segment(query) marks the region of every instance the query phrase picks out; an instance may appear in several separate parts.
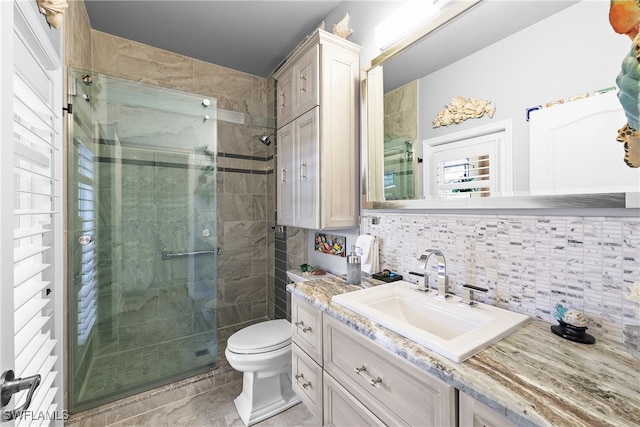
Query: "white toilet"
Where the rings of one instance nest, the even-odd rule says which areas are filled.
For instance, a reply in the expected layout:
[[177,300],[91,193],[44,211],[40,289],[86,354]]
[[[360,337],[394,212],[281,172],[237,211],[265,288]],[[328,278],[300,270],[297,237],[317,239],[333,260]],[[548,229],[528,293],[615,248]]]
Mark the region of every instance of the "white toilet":
[[230,365],[238,371],[243,372],[243,390],[234,402],[241,419],[248,426],[280,413],[301,401],[292,389],[292,346],[291,342],[292,330],[290,322],[283,319],[278,319],[259,323],[249,326],[233,334],[228,340],[225,355]]

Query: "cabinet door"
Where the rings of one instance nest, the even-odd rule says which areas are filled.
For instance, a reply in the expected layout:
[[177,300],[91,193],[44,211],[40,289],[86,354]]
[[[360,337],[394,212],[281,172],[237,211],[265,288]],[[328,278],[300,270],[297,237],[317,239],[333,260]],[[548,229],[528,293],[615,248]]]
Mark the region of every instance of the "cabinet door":
[[292,83],[293,70],[291,70],[278,79],[277,86],[277,126],[279,128],[288,123],[293,119],[293,107],[294,103],[293,96],[293,81]]
[[319,80],[318,76],[319,58],[319,47],[317,44],[301,57],[294,66],[294,79],[295,77],[294,87],[296,91],[294,97],[295,101],[294,108],[294,116],[297,116],[308,111],[319,104]]
[[341,385],[325,372],[324,375],[324,425],[331,426],[384,426],[385,424],[381,421],[355,398],[344,389]]
[[319,156],[319,145],[318,108],[314,108],[294,121],[294,130],[297,152],[296,164],[297,172],[296,180],[298,184],[295,189],[296,211],[295,225],[304,228],[319,229],[319,187],[320,183],[318,174]]
[[500,414],[463,392],[459,392],[459,423],[460,427],[514,427],[515,425]]
[[292,297],[291,324],[292,322],[292,341],[305,351],[318,365],[323,366],[323,361],[322,346],[323,340],[323,316],[322,312],[298,297]]
[[295,164],[294,131],[293,123],[289,123],[278,130],[277,137],[277,186],[277,223],[281,225],[285,225],[294,226],[294,185],[295,173],[294,166]]
[[295,393],[300,397],[307,408],[322,425],[323,414],[323,388],[322,384],[323,380],[323,373],[322,368],[318,365],[302,350],[297,345],[292,344],[292,387]]
[[359,187],[358,112],[359,64],[357,55],[326,43],[322,48],[321,74],[322,78],[321,95],[322,102],[320,107],[321,127],[320,132],[322,136],[320,160],[321,169],[319,173],[322,178],[320,201],[320,229],[348,228],[357,226],[360,208],[359,197]]

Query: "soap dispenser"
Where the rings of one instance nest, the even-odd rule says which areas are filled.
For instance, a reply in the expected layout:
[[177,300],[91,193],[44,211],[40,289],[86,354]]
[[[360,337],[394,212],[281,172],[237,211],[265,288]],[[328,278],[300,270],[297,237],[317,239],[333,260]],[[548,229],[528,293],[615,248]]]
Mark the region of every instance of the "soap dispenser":
[[360,285],[361,281],[361,260],[360,256],[356,252],[356,246],[352,244],[351,249],[351,253],[347,257],[347,284]]

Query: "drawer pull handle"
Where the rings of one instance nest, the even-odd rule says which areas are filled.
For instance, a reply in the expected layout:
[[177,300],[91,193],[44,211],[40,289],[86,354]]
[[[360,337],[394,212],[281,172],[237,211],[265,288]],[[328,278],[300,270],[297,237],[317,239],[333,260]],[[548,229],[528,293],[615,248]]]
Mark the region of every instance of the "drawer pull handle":
[[311,332],[312,328],[310,327],[304,327],[304,325],[303,321],[297,321],[299,322],[295,322],[295,326],[299,328],[301,328],[303,333]]
[[364,365],[359,368],[354,368],[354,371],[359,375],[365,378],[369,383],[371,385],[375,387],[379,387],[379,383],[380,385],[382,382],[382,380],[379,376],[375,379],[371,378],[370,376],[365,373],[367,369]]
[[[311,382],[309,381],[306,382],[302,384],[302,386],[305,389],[311,386]],[[296,374],[295,377],[296,380],[298,380],[302,378],[304,381],[304,375],[302,374]]]

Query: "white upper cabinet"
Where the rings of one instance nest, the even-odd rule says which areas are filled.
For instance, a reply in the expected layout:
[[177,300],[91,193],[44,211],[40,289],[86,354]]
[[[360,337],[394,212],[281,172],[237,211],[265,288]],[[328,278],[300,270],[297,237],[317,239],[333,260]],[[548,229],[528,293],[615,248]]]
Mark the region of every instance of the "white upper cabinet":
[[324,31],[317,29],[290,57],[274,75],[277,81],[277,101],[278,143],[277,169],[278,187],[277,191],[278,224],[314,229],[333,229],[354,227],[358,224],[359,206],[358,96],[359,92],[359,46]]

